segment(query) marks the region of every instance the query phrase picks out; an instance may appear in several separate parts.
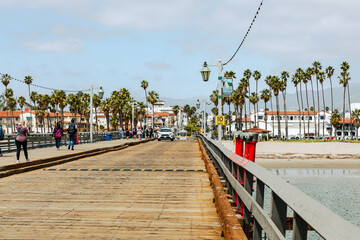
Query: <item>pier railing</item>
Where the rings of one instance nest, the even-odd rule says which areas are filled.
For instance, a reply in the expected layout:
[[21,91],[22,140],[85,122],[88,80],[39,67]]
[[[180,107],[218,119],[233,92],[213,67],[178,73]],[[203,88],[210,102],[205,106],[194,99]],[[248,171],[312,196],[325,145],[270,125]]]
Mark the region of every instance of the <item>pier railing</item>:
[[[286,240],[286,230],[292,230],[292,239],[297,240],[303,240],[307,239],[307,234],[310,229],[316,231],[323,239],[350,240],[360,239],[360,229],[345,220],[310,197],[282,179],[259,165],[233,153],[223,146],[207,137],[200,135],[201,140],[206,147],[208,154],[214,163],[219,172],[220,177],[226,180],[226,186],[229,192],[232,197],[238,211],[243,208],[244,225],[245,232],[249,238],[252,236],[254,240],[267,239],[275,240],[279,239]],[[270,190],[270,199],[265,198],[265,186]],[[293,209],[292,218],[287,216],[288,208]],[[264,206],[270,206],[270,211],[264,209]]]
[[[28,149],[35,148],[39,148],[53,146],[55,145],[55,140],[52,135],[53,134],[47,133],[31,133],[27,140],[28,144],[27,145]],[[3,139],[0,143],[0,147],[3,152],[10,152],[16,150],[15,140],[16,134],[6,134]],[[111,134],[111,139],[121,139],[122,137],[119,131],[114,131],[110,132],[93,132],[93,142],[99,141],[103,141],[107,140],[107,135]],[[78,144],[90,143],[90,132],[78,132]],[[65,133],[61,140],[61,145],[68,145],[68,134]]]

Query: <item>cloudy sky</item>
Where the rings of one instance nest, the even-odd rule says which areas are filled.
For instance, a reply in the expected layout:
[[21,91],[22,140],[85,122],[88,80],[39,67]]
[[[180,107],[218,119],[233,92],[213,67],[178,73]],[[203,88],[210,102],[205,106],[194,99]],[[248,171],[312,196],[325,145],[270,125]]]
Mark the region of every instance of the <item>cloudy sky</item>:
[[[157,91],[161,97],[180,99],[208,96],[217,86],[217,70],[213,67],[210,82],[204,83],[201,79],[200,70],[203,62],[214,63],[221,59],[225,62],[231,57],[241,41],[258,7],[260,0],[130,0],[0,0],[1,15],[0,44],[0,73],[7,73],[16,78],[21,79],[30,74],[34,79],[34,83],[51,88],[79,90],[88,89],[91,83],[103,87],[108,97],[114,89],[128,88],[137,100],[143,100],[143,90],[139,87],[142,79],[149,81],[149,89]],[[239,79],[245,69],[258,70],[262,73],[262,80],[267,75],[279,75],[281,71],[286,70],[291,74],[299,67],[307,68],[314,61],[320,61],[324,67],[331,65],[336,69],[335,76],[339,75],[340,62],[347,61],[350,65],[351,83],[360,83],[360,19],[359,14],[360,0],[303,0],[299,1],[279,0],[264,0],[264,4],[254,25],[242,48],[233,60],[224,67],[224,71],[235,71]],[[26,84],[11,82],[9,87],[13,88],[16,96],[25,95],[27,90]],[[39,88],[33,88],[39,93],[50,93],[50,91]],[[265,83],[259,82],[260,89],[265,87]],[[293,87],[289,86],[289,92],[293,91]]]

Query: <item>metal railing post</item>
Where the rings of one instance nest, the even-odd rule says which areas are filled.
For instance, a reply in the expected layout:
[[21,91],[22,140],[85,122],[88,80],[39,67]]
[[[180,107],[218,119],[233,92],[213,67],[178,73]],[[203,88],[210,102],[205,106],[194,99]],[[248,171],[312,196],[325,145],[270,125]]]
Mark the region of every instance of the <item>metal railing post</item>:
[[285,202],[281,199],[273,192],[272,191],[271,202],[271,218],[274,223],[283,235],[284,236],[285,236],[286,230],[286,220],[287,206]]
[[296,212],[294,212],[293,223],[293,232],[292,239],[295,240],[305,240],[307,239],[307,235],[308,225]]
[[[264,192],[265,186],[263,182],[261,180],[257,179],[256,180],[256,201],[259,205],[262,209],[263,208],[264,202]],[[254,225],[253,240],[261,240],[262,238],[262,230],[263,230],[258,221],[255,218]]]

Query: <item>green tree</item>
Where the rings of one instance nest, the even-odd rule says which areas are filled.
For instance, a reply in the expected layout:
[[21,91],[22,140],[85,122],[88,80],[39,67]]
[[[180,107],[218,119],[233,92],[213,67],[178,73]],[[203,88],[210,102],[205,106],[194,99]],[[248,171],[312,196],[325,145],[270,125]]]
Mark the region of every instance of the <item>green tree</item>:
[[275,76],[272,76],[270,82],[270,86],[276,99],[277,118],[278,126],[278,136],[279,140],[281,137],[281,133],[280,116],[279,111],[280,111],[278,95],[280,91],[282,83],[279,77]]
[[325,79],[325,73],[323,72],[319,72],[317,76],[318,76],[318,82],[320,82],[321,86],[322,93],[323,107],[323,113],[322,130],[322,134],[324,138],[325,135],[325,104],[326,106],[325,102],[324,91],[323,83]]
[[[259,100],[259,98],[255,92],[252,92],[250,96],[249,95],[249,100],[253,105],[254,109],[256,109],[255,104],[256,106],[256,104]],[[256,126],[258,126],[257,123],[256,115],[253,117],[255,118],[255,122],[254,122]]]
[[[322,66],[319,61],[314,61],[312,65],[313,65],[313,73],[316,77],[317,97],[317,110],[319,113],[321,109],[320,108],[319,85],[319,75],[321,68],[322,70]],[[320,132],[320,118],[317,122],[317,137],[319,140]],[[314,103],[314,107],[316,106]]]
[[[239,87],[238,87],[240,91],[243,96],[244,102],[244,110],[245,130],[247,130],[247,118],[246,105],[245,100],[247,96],[246,93],[247,95],[247,90],[249,85],[249,81],[245,78],[241,78],[243,79],[240,79]],[[249,110],[250,112],[250,107]],[[241,128],[242,130],[242,127]]]
[[149,84],[146,80],[142,80],[141,83],[141,88],[143,88],[145,93],[146,107],[145,122],[145,128],[147,124],[146,121],[147,123],[147,113],[149,112],[148,109],[147,93],[147,91],[146,91],[149,85]]
[[107,131],[110,131],[109,126],[110,126],[110,122],[109,117],[110,119],[111,104],[111,100],[108,98],[105,99],[101,102],[100,107],[104,113],[104,114],[106,118],[107,127]]
[[301,115],[302,117],[301,113],[302,109],[300,105],[299,97],[299,93],[298,86],[300,84],[301,80],[299,75],[297,71],[296,73],[292,75],[292,82],[294,85],[296,89],[296,93],[298,106],[299,112],[299,139],[301,139],[302,138],[301,133]]
[[179,105],[174,105],[172,108],[173,113],[175,114],[176,121],[178,124],[178,120],[177,117],[180,110],[180,109]]
[[356,140],[360,139],[358,137],[358,133],[360,125],[360,109],[354,109],[351,114],[351,118],[353,119],[353,123],[356,128]]
[[[343,86],[344,90],[343,91],[343,116],[342,116],[344,119],[342,126],[342,136],[344,141],[345,139],[344,129],[345,121],[345,103],[346,89],[349,83],[350,79],[351,79],[348,71],[350,67],[348,63],[344,61],[341,65],[341,67],[340,67],[342,71],[338,77],[339,79],[339,84]],[[351,123],[350,125],[350,132],[351,130]],[[349,108],[350,112],[352,111]]]
[[[314,109],[315,108],[316,105],[314,91],[312,77],[315,73],[314,69],[310,67],[309,66],[306,70],[306,74],[305,77],[306,77],[309,82],[310,80],[311,86],[311,90],[313,102]],[[317,138],[317,131],[318,133],[317,127],[316,114],[315,109],[313,112],[314,127],[315,131],[314,133]],[[309,122],[309,118],[308,116],[308,120]],[[309,126],[309,123],[308,124]]]
[[[7,88],[10,82],[11,76],[7,74],[3,74],[1,78],[1,81],[2,83],[5,87],[5,92],[6,102],[6,106],[7,122],[9,118],[9,112],[8,114],[9,106],[8,108],[9,99],[7,98],[10,98],[6,96],[6,93],[8,88]],[[11,95],[10,97],[12,97]]]
[[285,132],[286,140],[288,140],[288,120],[287,113],[286,100],[286,96],[287,80],[289,77],[289,73],[285,71],[284,70],[281,74],[281,82],[280,91],[282,92],[283,98],[284,109],[285,121]]
[[336,134],[336,130],[339,125],[341,120],[342,120],[342,118],[337,109],[336,109],[332,112],[330,120],[331,125],[335,128],[335,136]]
[[264,118],[265,122],[265,128],[267,131],[267,122],[268,118],[267,113],[267,102],[270,100],[271,96],[271,91],[268,89],[263,89],[261,92],[261,98],[264,102],[265,106],[265,114]]
[[[256,82],[256,92],[255,90],[257,98],[259,99],[258,94],[258,81],[260,80],[261,76],[261,75],[260,71],[256,70],[253,72],[253,76]],[[256,119],[258,119],[258,110],[259,112],[258,105],[258,100],[256,103],[256,110],[255,108],[256,115]]]
[[159,100],[159,94],[153,90],[148,93],[147,101],[152,105],[152,127],[154,130],[154,107],[155,103]]

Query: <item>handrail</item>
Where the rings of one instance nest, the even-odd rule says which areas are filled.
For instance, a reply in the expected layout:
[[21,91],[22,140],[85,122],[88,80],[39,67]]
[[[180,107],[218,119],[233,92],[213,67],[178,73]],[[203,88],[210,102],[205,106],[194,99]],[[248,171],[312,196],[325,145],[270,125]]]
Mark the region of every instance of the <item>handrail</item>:
[[[55,145],[55,139],[53,138],[51,133],[31,133],[28,139],[28,148],[32,149],[37,148],[53,146]],[[16,134],[5,134],[4,139],[0,141],[0,147],[2,152],[11,152],[16,150],[15,140]],[[117,131],[110,131],[108,132],[93,132],[93,141],[103,141],[107,140],[106,135],[111,134],[113,139],[122,139],[124,135]],[[81,144],[86,143],[90,143],[90,132],[78,132],[78,143]],[[61,140],[62,145],[68,145],[68,134],[64,132],[64,135]]]
[[[244,220],[246,224],[250,224],[250,216],[254,215],[255,223],[261,226],[260,233],[254,230],[254,239],[261,239],[261,230],[264,231],[269,239],[285,239],[286,225],[286,218],[287,206],[294,210],[293,239],[307,239],[308,224],[324,239],[359,239],[360,235],[360,229],[331,211],[278,176],[273,174],[269,171],[261,166],[233,153],[222,145],[200,134],[200,137],[207,149],[209,154],[216,163],[220,171],[225,179],[230,190],[236,193],[245,206]],[[271,197],[270,201],[271,211],[270,216],[263,210],[264,200],[264,186],[267,186],[271,191]],[[236,176],[243,174],[245,172],[245,183],[243,187]],[[256,179],[256,184],[255,188],[256,196],[252,196],[252,181],[253,175]]]

